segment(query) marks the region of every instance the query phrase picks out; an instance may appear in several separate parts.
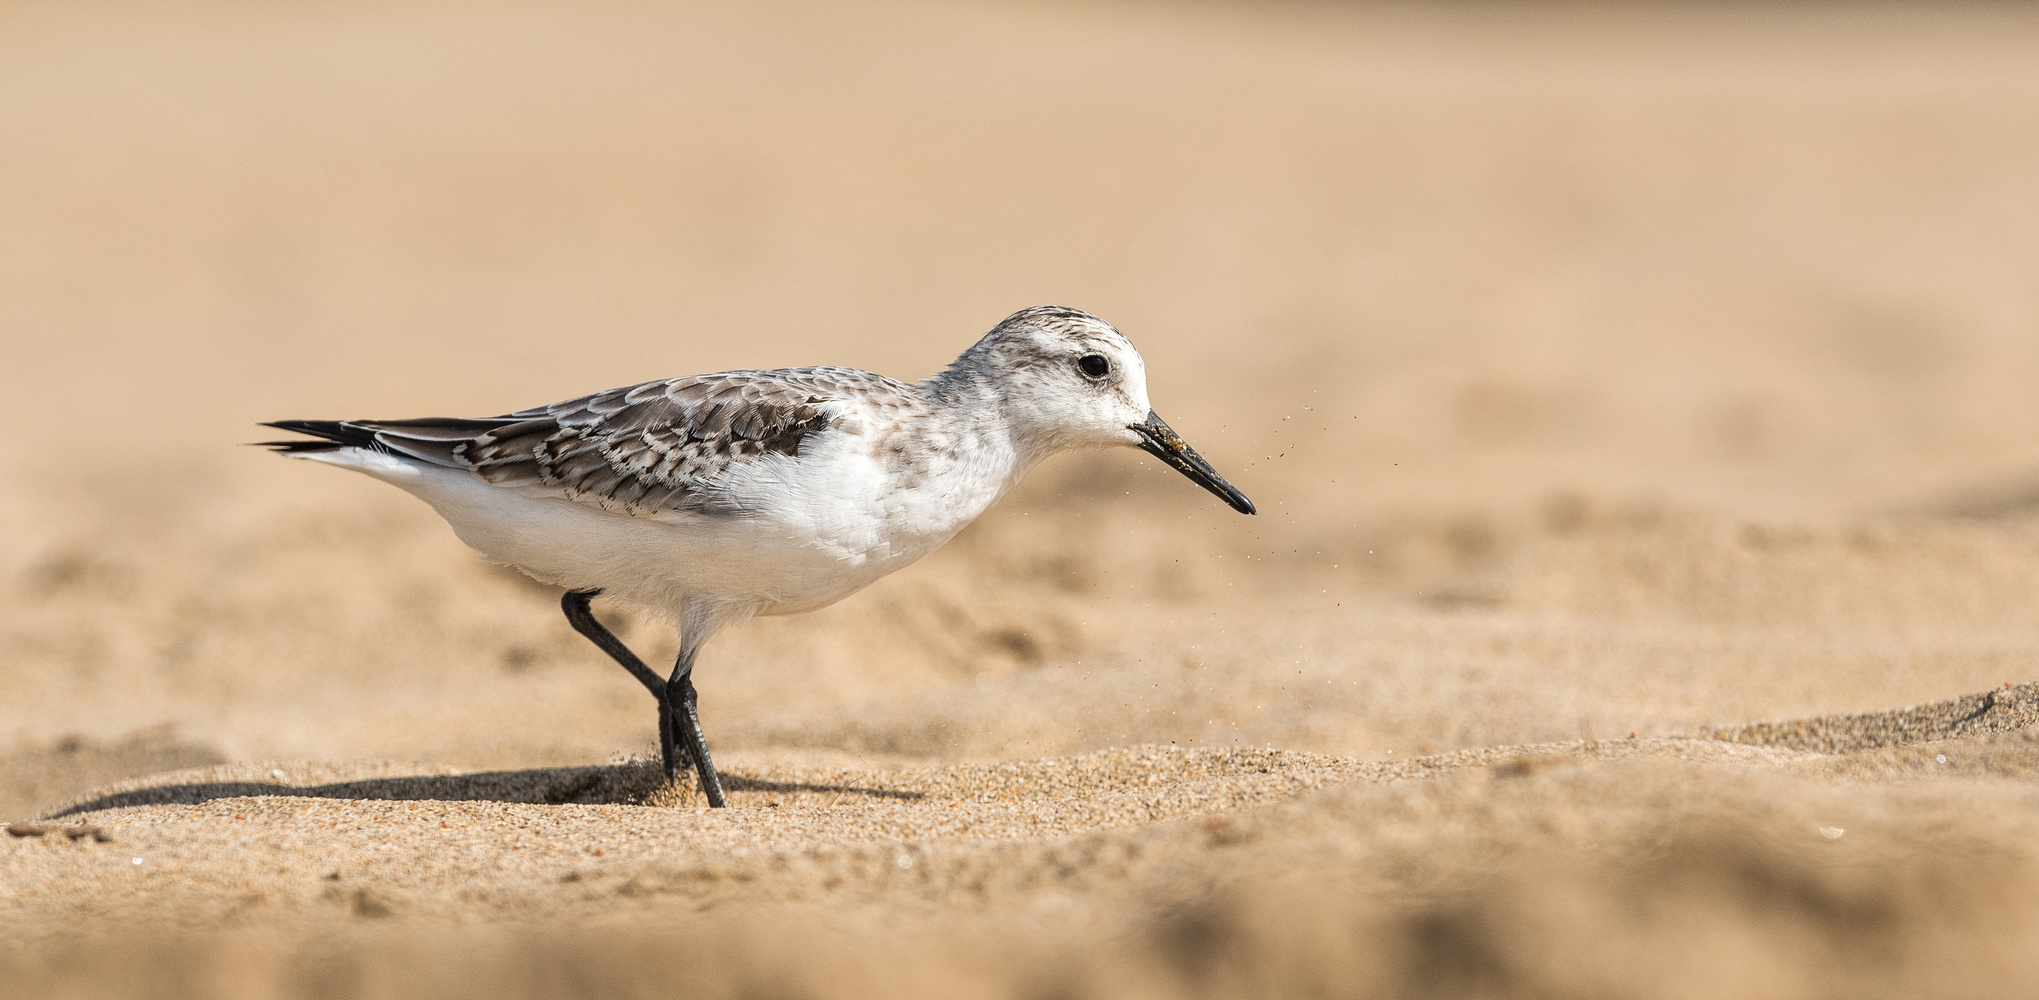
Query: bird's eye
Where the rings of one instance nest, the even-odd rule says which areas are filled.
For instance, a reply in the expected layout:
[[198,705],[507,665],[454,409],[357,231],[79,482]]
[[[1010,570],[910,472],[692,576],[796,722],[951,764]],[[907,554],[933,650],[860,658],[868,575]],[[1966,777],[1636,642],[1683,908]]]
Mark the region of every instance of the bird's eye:
[[1101,379],[1110,373],[1110,363],[1104,356],[1095,354],[1088,354],[1079,358],[1077,363],[1079,368],[1086,377],[1093,379]]

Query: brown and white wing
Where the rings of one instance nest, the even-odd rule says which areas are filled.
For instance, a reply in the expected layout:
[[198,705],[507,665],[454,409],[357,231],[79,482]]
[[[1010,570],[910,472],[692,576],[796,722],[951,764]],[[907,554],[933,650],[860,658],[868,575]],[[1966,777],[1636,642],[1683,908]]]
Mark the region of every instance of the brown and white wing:
[[709,513],[739,513],[743,505],[720,488],[729,469],[773,455],[798,456],[805,441],[834,427],[852,399],[902,400],[910,390],[901,383],[856,370],[823,368],[765,372],[741,371],[644,383],[493,418],[431,418],[408,420],[280,421],[267,425],[308,434],[323,440],[273,443],[278,450],[297,451],[350,446],[371,448],[445,467],[468,470],[499,487],[544,492],[596,506],[630,513],[687,510]]

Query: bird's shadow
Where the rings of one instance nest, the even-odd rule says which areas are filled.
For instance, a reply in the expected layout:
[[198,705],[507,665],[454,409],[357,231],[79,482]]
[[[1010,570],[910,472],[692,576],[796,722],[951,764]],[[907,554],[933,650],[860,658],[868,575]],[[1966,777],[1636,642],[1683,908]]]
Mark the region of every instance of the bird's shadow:
[[[106,793],[69,805],[45,818],[53,819],[123,807],[165,804],[193,805],[227,797],[290,797],[398,801],[487,801],[529,804],[618,804],[645,805],[668,801],[662,769],[655,763],[634,762],[612,765],[363,779],[301,786],[278,781],[223,781],[168,784]],[[763,780],[725,771],[721,779],[729,793],[802,794],[847,794],[906,801],[925,798],[922,792],[852,786]],[[679,784],[690,787],[690,778]]]

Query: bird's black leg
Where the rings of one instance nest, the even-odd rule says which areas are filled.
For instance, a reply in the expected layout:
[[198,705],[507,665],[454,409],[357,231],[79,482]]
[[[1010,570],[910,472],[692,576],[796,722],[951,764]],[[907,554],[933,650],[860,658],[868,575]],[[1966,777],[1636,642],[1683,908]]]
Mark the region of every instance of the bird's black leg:
[[590,601],[600,590],[567,590],[562,599],[562,609],[575,630],[595,644],[638,679],[654,696],[658,703],[660,739],[665,777],[670,781],[679,778],[682,762],[680,755],[687,749],[676,741],[673,706],[668,697],[669,682],[661,678],[592,615]]
[[717,772],[712,763],[697,713],[697,695],[690,678],[695,650],[683,647],[672,676],[666,686],[666,702],[670,707],[674,732],[683,749],[692,759],[698,772],[701,788],[713,808],[725,808],[727,803]]
[[662,696],[659,700],[660,714],[659,722],[660,738],[665,777],[668,782],[679,781],[684,759],[675,732],[674,713],[668,700]]

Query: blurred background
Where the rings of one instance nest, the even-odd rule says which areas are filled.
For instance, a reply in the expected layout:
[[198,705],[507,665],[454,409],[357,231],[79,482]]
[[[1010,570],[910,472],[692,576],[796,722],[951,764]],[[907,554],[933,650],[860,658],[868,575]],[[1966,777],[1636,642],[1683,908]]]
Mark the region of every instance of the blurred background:
[[[806,744],[914,756],[1016,756],[1143,742],[1256,743],[1355,754],[1622,733],[1925,700],[1998,685],[2038,650],[2039,358],[2039,9],[2013,4],[727,3],[204,3],[0,5],[0,394],[14,415],[0,445],[0,738],[28,756],[161,752],[173,760],[372,756],[496,766],[599,760],[650,746],[649,703],[562,625],[545,590],[475,562],[425,508],[381,484],[243,449],[262,419],[494,414],[640,380],[732,368],[835,364],[924,378],[1012,310],[1047,301],[1099,312],[1142,347],[1157,408],[1262,508],[1246,520],[1133,452],[1057,459],[949,550],[824,614],[756,625],[710,649],[701,680],[711,736],[734,749]],[[669,652],[670,634],[632,618],[633,641]]]

